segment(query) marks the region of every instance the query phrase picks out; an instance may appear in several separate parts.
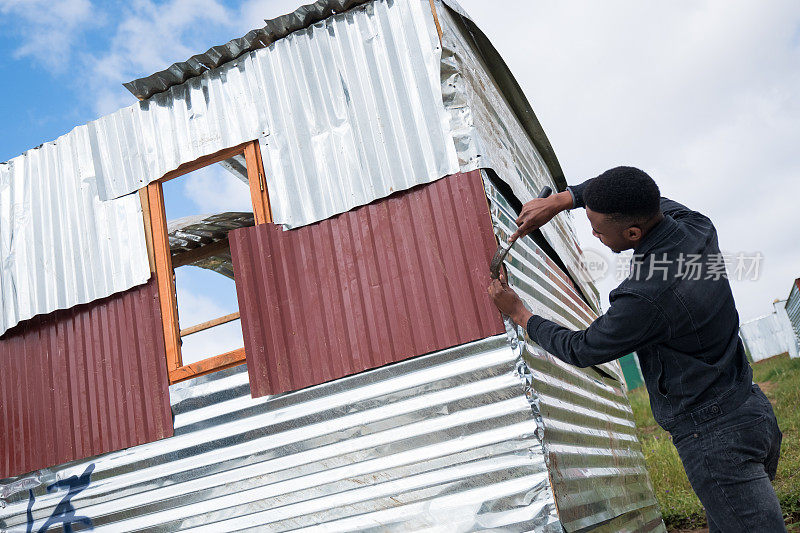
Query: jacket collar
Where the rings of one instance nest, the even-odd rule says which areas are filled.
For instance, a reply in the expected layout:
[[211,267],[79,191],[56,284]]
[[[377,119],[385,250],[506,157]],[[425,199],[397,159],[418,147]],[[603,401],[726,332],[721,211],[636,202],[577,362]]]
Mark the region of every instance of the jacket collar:
[[663,219],[647,233],[640,243],[635,247],[633,253],[636,255],[642,256],[648,252],[676,229],[678,225],[676,221],[669,215],[664,215]]

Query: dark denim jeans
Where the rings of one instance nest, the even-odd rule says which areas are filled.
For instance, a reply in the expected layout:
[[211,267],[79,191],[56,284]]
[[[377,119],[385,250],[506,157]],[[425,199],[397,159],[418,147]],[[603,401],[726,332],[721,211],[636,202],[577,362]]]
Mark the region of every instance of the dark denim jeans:
[[771,404],[755,383],[748,398],[736,409],[696,426],[690,432],[683,431],[673,434],[673,440],[692,487],[705,508],[711,532],[784,532],[785,528],[779,503],[770,481],[775,475],[779,457],[782,434],[778,426]]

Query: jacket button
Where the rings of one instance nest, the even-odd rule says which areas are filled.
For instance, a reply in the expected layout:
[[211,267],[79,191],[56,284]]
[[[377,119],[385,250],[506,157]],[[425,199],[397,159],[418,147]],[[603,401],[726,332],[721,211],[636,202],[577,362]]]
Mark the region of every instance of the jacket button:
[[719,408],[717,405],[713,405],[711,408],[711,412],[714,414],[720,413],[719,412]]

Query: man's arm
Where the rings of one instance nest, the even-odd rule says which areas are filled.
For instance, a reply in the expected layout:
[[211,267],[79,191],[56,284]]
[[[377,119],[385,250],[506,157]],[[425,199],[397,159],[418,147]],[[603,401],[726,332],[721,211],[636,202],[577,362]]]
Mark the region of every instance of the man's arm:
[[529,337],[547,351],[562,360],[579,367],[586,367],[611,361],[648,345],[668,340],[670,336],[670,328],[663,313],[657,305],[637,295],[623,291],[613,293],[609,310],[598,318],[585,330],[574,331],[534,314],[527,321],[526,328]]
[[611,306],[607,312],[596,319],[587,329],[579,331],[570,330],[527,310],[519,297],[507,284],[505,276],[501,274],[501,279],[493,281],[488,290],[499,309],[519,325],[525,325],[529,337],[547,351],[564,361],[579,367],[586,367],[611,361],[648,345],[668,340],[671,334],[668,322],[658,306],[645,298],[625,291],[615,290],[610,295]]

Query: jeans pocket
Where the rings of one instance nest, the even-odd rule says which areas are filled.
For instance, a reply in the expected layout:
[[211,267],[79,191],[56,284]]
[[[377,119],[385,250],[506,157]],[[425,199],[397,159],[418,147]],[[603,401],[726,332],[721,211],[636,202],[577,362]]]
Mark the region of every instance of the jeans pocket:
[[766,413],[753,418],[716,430],[715,435],[725,454],[729,460],[735,467],[750,461],[762,463],[766,460],[771,448],[771,437],[772,433]]

